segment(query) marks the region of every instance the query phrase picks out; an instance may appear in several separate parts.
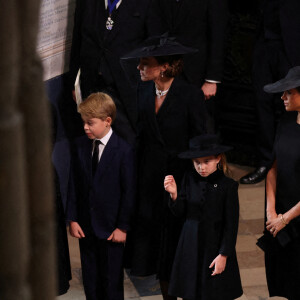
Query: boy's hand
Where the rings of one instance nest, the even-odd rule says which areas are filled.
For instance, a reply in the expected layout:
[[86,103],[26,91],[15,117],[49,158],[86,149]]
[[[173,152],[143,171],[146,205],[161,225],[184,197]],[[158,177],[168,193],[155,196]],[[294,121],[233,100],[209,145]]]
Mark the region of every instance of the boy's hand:
[[79,238],[84,238],[85,236],[85,235],[83,231],[78,223],[73,221],[70,221],[69,226],[69,231],[72,237]]
[[177,186],[174,177],[171,175],[169,175],[165,177],[164,182],[164,187],[167,192],[169,192],[172,199],[174,202],[177,198]]
[[221,254],[219,254],[213,261],[210,265],[209,268],[212,268],[214,265],[215,267],[212,273],[212,276],[214,276],[218,274],[220,274],[224,271],[226,266],[227,256],[225,256]]
[[108,238],[107,240],[117,243],[125,243],[126,241],[127,232],[124,230],[123,230],[116,228]]

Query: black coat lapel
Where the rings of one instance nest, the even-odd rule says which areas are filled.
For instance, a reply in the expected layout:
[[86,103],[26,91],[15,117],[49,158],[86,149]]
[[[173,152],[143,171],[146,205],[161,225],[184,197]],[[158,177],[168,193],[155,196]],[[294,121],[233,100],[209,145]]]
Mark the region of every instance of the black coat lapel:
[[157,121],[157,116],[155,112],[155,99],[154,82],[152,82],[152,84],[147,85],[147,89],[145,93],[142,93],[142,97],[144,97],[145,108],[144,110],[146,115],[146,119],[142,121],[149,127],[148,131],[151,127],[153,134],[154,135],[160,140],[163,145],[165,143],[164,142],[160,133],[160,132]]
[[162,119],[164,119],[164,116],[169,113],[169,110],[173,108],[171,107],[177,104],[176,103],[178,99],[178,95],[180,92],[178,89],[178,79],[175,78],[172,83],[166,97],[159,110],[157,114],[157,120],[159,121]]

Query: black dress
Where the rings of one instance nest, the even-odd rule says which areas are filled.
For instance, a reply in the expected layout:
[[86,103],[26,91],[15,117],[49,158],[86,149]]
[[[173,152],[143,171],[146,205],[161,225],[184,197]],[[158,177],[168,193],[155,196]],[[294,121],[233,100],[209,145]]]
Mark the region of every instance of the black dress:
[[189,163],[191,162],[177,158],[178,153],[187,150],[189,139],[204,132],[205,117],[204,98],[201,90],[181,80],[175,78],[164,101],[156,115],[155,110],[155,89],[154,82],[141,82],[138,91],[138,106],[139,112],[138,135],[138,194],[136,223],[134,227],[133,238],[132,261],[131,274],[139,276],[145,276],[155,274],[162,280],[169,280],[173,260],[182,224],[182,220],[175,218],[168,209],[168,198],[163,186],[164,176],[172,174],[179,183]]
[[[235,248],[238,226],[239,214],[238,189],[238,184],[233,180],[225,176],[223,172],[218,170],[206,178],[202,177],[194,169],[187,172],[183,180],[178,198],[175,202],[170,199],[170,207],[173,213],[178,216],[184,215],[186,220],[183,226],[173,266],[169,289],[169,294],[186,299],[217,300],[231,300],[239,297],[243,294],[242,290],[240,277]],[[219,254],[228,256],[226,264],[225,271],[218,275],[211,276],[213,270],[208,267]]]
[[[299,287],[300,277],[300,216],[293,220],[282,230],[278,233],[277,238],[269,239],[272,243],[265,253],[266,274],[270,296],[281,296],[293,300],[300,299],[300,291]],[[296,123],[297,113],[286,113],[280,123],[275,142],[274,150],[276,155],[277,167],[276,202],[276,210],[277,214],[283,214],[297,204],[300,200],[300,125]]]

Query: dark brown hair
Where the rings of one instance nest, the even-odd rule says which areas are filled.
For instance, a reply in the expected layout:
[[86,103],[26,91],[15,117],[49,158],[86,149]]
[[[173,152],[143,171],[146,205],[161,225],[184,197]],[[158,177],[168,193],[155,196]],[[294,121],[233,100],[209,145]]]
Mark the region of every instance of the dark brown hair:
[[164,73],[164,76],[173,78],[173,77],[177,76],[182,72],[183,66],[183,62],[182,55],[170,55],[168,56],[158,56],[154,57],[157,61],[159,65],[161,65],[167,63],[170,65]]

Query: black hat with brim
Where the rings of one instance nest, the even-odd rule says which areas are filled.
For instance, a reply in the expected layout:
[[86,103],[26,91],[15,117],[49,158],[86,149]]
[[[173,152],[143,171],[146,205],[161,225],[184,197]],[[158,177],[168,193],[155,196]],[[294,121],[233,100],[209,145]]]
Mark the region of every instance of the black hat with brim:
[[179,154],[178,157],[185,159],[201,158],[202,157],[216,155],[223,153],[232,149],[232,147],[227,146],[219,144],[218,138],[216,135],[206,134],[198,136],[197,136],[193,138],[189,141],[189,150],[186,151]]
[[286,77],[274,83],[270,84],[264,86],[264,91],[268,93],[277,93],[286,91],[295,88],[300,87],[300,66],[297,66],[290,69],[287,74]]
[[124,55],[121,59],[131,59],[145,57],[165,56],[176,55],[182,55],[186,54],[195,53],[198,51],[197,49],[185,46],[176,41],[175,37],[168,37],[166,33],[163,35],[149,38],[138,48]]

